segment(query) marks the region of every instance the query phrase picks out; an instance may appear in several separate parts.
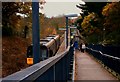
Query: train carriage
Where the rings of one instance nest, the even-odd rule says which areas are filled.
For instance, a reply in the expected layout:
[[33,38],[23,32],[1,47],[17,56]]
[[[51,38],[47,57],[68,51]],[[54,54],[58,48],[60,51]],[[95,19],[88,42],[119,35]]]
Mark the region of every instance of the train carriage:
[[[60,45],[60,36],[59,35],[56,35],[52,36],[47,36],[46,38],[42,39],[40,39],[40,52],[41,58],[40,56],[40,61],[44,60],[55,55]],[[32,58],[33,58],[33,50],[32,52],[33,48],[33,45],[30,45],[27,50],[27,63],[30,64],[32,63],[29,63],[29,59]],[[33,61],[33,60],[34,59],[30,60]]]
[[60,36],[58,35],[50,35],[45,38],[49,38],[50,40],[50,38],[54,39],[57,46],[56,45],[56,50],[58,50],[60,45]]

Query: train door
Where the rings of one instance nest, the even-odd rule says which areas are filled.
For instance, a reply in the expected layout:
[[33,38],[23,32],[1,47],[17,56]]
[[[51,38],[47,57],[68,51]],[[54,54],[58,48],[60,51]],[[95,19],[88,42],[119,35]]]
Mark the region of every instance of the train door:
[[45,47],[41,47],[40,51],[41,59],[42,60],[44,60],[48,58],[48,49]]

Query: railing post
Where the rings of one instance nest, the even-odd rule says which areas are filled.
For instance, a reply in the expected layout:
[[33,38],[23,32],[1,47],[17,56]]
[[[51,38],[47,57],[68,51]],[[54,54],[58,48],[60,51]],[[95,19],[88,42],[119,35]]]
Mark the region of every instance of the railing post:
[[40,37],[39,30],[40,32],[39,27],[39,2],[35,2],[38,0],[33,0],[32,5],[32,22],[33,22],[32,26],[33,40],[33,58],[34,64],[38,63],[40,60],[40,46],[39,41],[40,39],[39,35]]

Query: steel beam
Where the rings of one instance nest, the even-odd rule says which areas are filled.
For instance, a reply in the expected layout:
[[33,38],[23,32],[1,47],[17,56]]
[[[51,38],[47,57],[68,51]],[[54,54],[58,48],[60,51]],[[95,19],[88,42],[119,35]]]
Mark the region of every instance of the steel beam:
[[40,60],[40,46],[39,42],[40,40],[40,36],[39,38],[40,35],[39,30],[40,32],[39,27],[39,2],[34,2],[34,0],[33,0],[32,5],[32,32],[33,36],[32,34],[33,48],[33,58],[34,64],[38,63]]
[[66,50],[68,46],[68,17],[66,17]]

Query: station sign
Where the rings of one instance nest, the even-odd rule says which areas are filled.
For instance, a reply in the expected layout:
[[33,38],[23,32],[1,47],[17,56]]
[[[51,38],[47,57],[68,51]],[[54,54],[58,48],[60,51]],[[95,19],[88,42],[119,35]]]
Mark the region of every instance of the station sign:
[[70,26],[70,28],[75,29],[78,27]]
[[59,30],[67,31],[66,30],[66,28],[59,28]]

